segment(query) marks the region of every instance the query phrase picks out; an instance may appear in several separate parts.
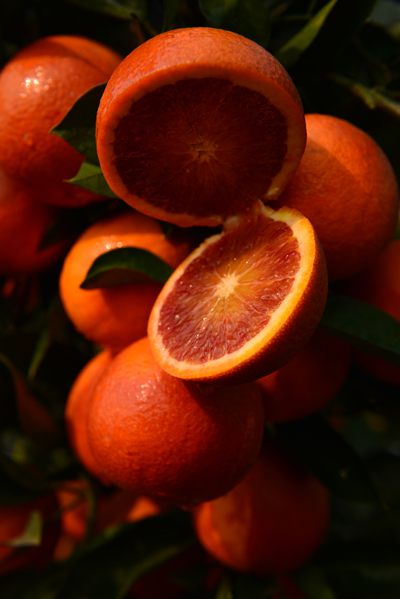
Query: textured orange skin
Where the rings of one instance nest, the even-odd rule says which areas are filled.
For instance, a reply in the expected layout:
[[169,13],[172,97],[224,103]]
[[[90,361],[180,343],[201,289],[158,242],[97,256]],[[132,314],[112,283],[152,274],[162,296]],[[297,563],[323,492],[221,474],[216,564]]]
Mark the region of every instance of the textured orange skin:
[[45,270],[63,258],[71,243],[71,239],[62,240],[46,248],[39,250],[43,237],[49,227],[60,215],[60,211],[56,208],[42,204],[40,200],[44,196],[16,179],[10,177],[0,168],[0,238],[0,275],[12,275],[27,274]]
[[[393,240],[377,257],[367,270],[350,280],[342,284],[340,291],[372,305],[382,310],[400,322],[400,284],[399,280],[400,264],[400,240]],[[359,350],[355,350],[355,357],[357,362],[366,372],[382,381],[400,386],[400,369],[377,356],[365,353]]]
[[211,502],[200,505],[194,512],[194,524],[200,542],[214,557],[235,570],[252,573],[262,576],[293,570],[306,562],[322,543],[330,521],[330,513],[328,492],[312,475],[280,449],[269,442],[265,442],[257,462],[245,479],[228,494]]
[[226,386],[247,383],[261,378],[281,368],[295,356],[306,344],[314,332],[321,318],[326,302],[328,286],[325,258],[321,246],[314,230],[307,227],[308,233],[313,239],[315,253],[313,257],[305,256],[305,260],[309,259],[309,278],[303,293],[289,313],[284,316],[276,333],[264,344],[255,351],[249,352],[232,368],[219,372],[215,372],[210,375],[205,373],[202,367],[188,374],[174,371],[174,364],[169,370],[169,365],[159,361],[163,354],[163,349],[157,338],[157,311],[162,304],[164,298],[172,287],[172,278],[184,269],[194,252],[187,259],[171,277],[164,286],[154,306],[149,320],[148,333],[153,352],[157,360],[163,368],[167,369],[170,374],[193,381],[210,384],[216,386]]
[[269,375],[258,380],[262,393],[266,422],[280,422],[302,418],[319,410],[333,399],[343,385],[349,371],[352,359],[352,351],[350,346],[341,340],[321,332],[317,330],[306,345],[293,359],[280,369]]
[[195,385],[190,385],[165,373],[154,360],[146,337],[128,347],[116,356],[98,383],[89,407],[88,422],[89,441],[94,456],[107,476],[120,487],[177,505],[191,507],[202,501],[219,496],[234,486],[246,473],[257,457],[262,439],[264,418],[259,388],[254,384],[222,390],[214,390],[205,396]]
[[145,94],[164,85],[192,77],[219,77],[261,92],[268,97],[268,91],[272,94],[279,111],[285,106],[285,117],[290,120],[295,132],[288,145],[288,152],[276,181],[271,186],[280,188],[267,199],[273,199],[278,196],[298,165],[304,150],[306,138],[302,103],[296,88],[287,72],[275,58],[259,45],[235,33],[213,28],[201,27],[197,28],[184,28],[163,33],[152,38],[139,46],[127,56],[111,76],[99,106],[96,128],[97,148],[101,166],[108,183],[115,193],[129,204],[149,215],[184,226],[201,225],[213,226],[221,223],[216,205],[216,214],[200,222],[194,222],[194,217],[188,214],[174,215],[166,211],[155,212],[155,208],[146,202],[146,198],[138,198],[129,193],[112,164],[113,156],[110,152],[109,143],[114,127],[112,120],[125,112],[131,103],[133,94],[137,100]]
[[[51,562],[54,550],[60,531],[60,521],[56,520],[47,526],[46,522],[58,511],[58,504],[54,494],[47,494],[27,503],[0,506],[0,562],[6,558],[4,565],[0,564],[0,575],[22,569],[44,569]],[[24,532],[32,511],[39,511],[44,525],[41,544],[36,547],[29,547],[17,552],[15,548],[1,545],[5,541],[11,540]],[[9,557],[15,552],[15,557]]]
[[116,52],[95,41],[76,36],[50,36],[36,41],[18,52],[6,65],[0,74],[0,163],[10,174],[40,185],[55,184],[59,189],[59,193],[47,195],[44,201],[66,205],[79,205],[100,199],[95,194],[60,182],[76,175],[84,157],[61,138],[49,132],[64,116],[78,98],[92,87],[106,81],[122,59]]
[[74,452],[87,471],[104,484],[109,485],[111,484],[109,480],[104,474],[93,456],[88,442],[87,425],[87,416],[89,403],[97,383],[103,372],[111,362],[112,356],[110,352],[106,350],[96,355],[82,370],[74,382],[70,390],[65,407],[65,423],[68,440]]
[[174,268],[186,257],[190,250],[189,240],[186,235],[166,238],[159,224],[153,219],[130,209],[116,216],[98,222],[88,228],[73,245],[64,262],[60,277],[60,293],[64,308],[77,330],[90,340],[102,346],[117,351],[146,335],[148,317],[155,300],[163,285],[141,283],[120,286],[112,288],[85,290],[79,288],[93,262],[98,256],[118,247],[138,247],[152,252]]
[[346,121],[332,116],[316,114],[306,114],[307,144],[299,167],[280,198],[278,204],[298,209],[311,221],[319,237],[326,256],[329,279],[335,281],[351,277],[364,270],[392,238],[396,229],[399,207],[399,193],[395,175],[388,159],[376,142],[363,131]]

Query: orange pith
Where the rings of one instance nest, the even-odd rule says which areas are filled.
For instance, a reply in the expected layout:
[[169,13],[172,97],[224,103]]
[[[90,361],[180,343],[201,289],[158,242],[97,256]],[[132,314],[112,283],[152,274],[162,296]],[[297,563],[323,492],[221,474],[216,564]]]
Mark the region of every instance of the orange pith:
[[259,199],[273,199],[277,197],[298,165],[305,146],[305,125],[301,102],[293,83],[283,67],[264,49],[239,35],[221,30],[205,28],[187,28],[161,34],[138,47],[124,60],[111,78],[99,106],[96,132],[98,153],[103,172],[111,188],[126,202],[146,214],[184,226],[201,225],[217,225],[233,214],[245,211]]
[[184,379],[219,383],[242,382],[253,379],[257,372],[271,372],[288,361],[312,334],[324,307],[326,296],[326,270],[319,243],[309,222],[296,211],[281,209],[276,212],[261,205],[253,218],[229,220],[224,232],[208,239],[180,265],[163,289],[154,306],[150,317],[148,330],[153,352],[158,363],[169,373]]

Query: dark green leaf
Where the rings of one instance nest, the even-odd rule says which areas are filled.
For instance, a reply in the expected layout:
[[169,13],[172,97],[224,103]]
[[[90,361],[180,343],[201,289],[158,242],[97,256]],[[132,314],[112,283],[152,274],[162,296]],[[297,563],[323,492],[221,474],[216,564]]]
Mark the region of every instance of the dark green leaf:
[[315,72],[321,70],[326,71],[349,44],[365,22],[374,7],[376,0],[353,0],[350,2],[347,0],[338,0],[322,26],[317,37],[307,50],[303,54],[301,58],[302,73],[307,74],[311,70]]
[[36,344],[32,354],[28,372],[28,380],[31,381],[35,378],[37,371],[53,342],[68,320],[62,305],[59,295],[58,294],[51,304],[46,315],[46,322],[40,333]]
[[111,16],[126,20],[131,20],[133,14],[137,15],[139,19],[143,16],[145,9],[145,0],[68,0],[69,2],[90,10],[107,14]]
[[[246,574],[248,575],[241,575],[235,583],[233,587],[233,599],[269,599],[277,596],[279,588],[276,582],[270,578],[265,579],[261,579],[253,575]],[[228,599],[229,595],[225,598]]]
[[200,8],[210,25],[214,27],[225,29],[238,33],[248,38],[265,47],[268,43],[270,31],[270,15],[267,3],[262,0],[219,0],[216,2],[213,0],[199,0],[199,4]]
[[194,535],[189,514],[181,512],[171,512],[123,526],[115,532],[111,529],[107,535],[103,535],[101,545],[96,538],[92,549],[85,550],[72,569],[63,589],[57,597],[61,599],[119,599],[124,597],[133,584],[146,574],[169,559],[181,553],[194,542]]
[[281,62],[286,69],[293,67],[303,53],[312,43],[319,33],[326,19],[338,0],[330,0],[324,7],[319,10],[315,16],[310,19],[310,21],[275,54],[276,58]]
[[164,16],[162,28],[162,32],[169,31],[172,27],[177,15],[179,6],[180,4],[180,0],[164,0],[163,4],[164,10]]
[[172,274],[173,269],[161,259],[157,256],[146,250],[139,248],[129,247],[115,249],[101,255],[94,261],[87,274],[85,279],[80,286],[83,289],[91,289],[109,287],[113,287],[127,284],[142,283],[165,283]]
[[69,182],[89,190],[96,194],[111,198],[117,198],[116,194],[110,189],[99,166],[85,161],[81,166],[79,171],[76,176],[69,181]]
[[335,83],[349,91],[352,95],[359,99],[371,110],[381,109],[397,119],[400,119],[400,102],[393,100],[386,92],[374,88],[370,88],[357,81],[348,78],[341,75],[334,74],[330,74],[329,79]]
[[350,297],[332,294],[328,296],[328,300],[321,320],[319,325],[321,329],[335,336],[342,338],[361,350],[381,357],[395,366],[400,367],[400,323],[390,316],[375,307]]
[[42,534],[42,530],[43,524],[42,517],[39,511],[33,511],[30,515],[26,526],[22,533],[16,537],[7,541],[3,542],[3,544],[9,547],[20,547],[39,546],[41,542]]
[[17,410],[20,425],[25,434],[35,443],[39,446],[51,447],[57,444],[63,436],[61,430],[53,416],[31,391],[28,386],[24,378],[6,356],[0,354],[0,362],[7,367],[12,377],[14,385]]
[[92,88],[85,93],[75,102],[71,108],[63,118],[51,131],[66,141],[87,159],[89,163],[99,165],[97,154],[95,137],[96,115],[100,101],[107,83],[103,83]]
[[321,417],[315,415],[305,419],[281,424],[275,426],[278,437],[307,468],[335,495],[345,500],[376,505],[382,505],[382,500],[378,493],[374,482],[363,461],[350,444],[339,434]]
[[394,543],[390,543],[382,541],[376,542],[366,540],[360,541],[348,540],[346,543],[332,542],[323,547],[318,553],[316,560],[321,567],[325,569],[326,567],[338,569],[372,568],[376,571],[382,571],[394,568],[400,568],[400,546]]
[[307,566],[294,574],[293,578],[296,584],[308,599],[335,599],[336,596],[321,570],[312,566]]
[[399,564],[393,567],[380,570],[373,567],[356,569],[354,568],[327,569],[326,573],[329,580],[339,596],[354,599],[397,599],[400,595],[400,571]]

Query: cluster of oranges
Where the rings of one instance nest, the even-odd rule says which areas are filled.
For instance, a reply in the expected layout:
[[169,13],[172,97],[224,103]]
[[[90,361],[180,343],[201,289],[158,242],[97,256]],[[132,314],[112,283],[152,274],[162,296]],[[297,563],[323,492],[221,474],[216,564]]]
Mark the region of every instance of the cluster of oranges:
[[[146,41],[123,60],[111,50],[86,39],[58,35],[38,41],[18,53],[0,73],[0,208],[3,214],[0,274],[15,277],[45,269],[65,256],[59,280],[61,303],[78,332],[100,349],[75,380],[66,402],[65,423],[70,446],[87,471],[106,487],[119,487],[117,507],[101,506],[96,524],[100,531],[110,524],[145,517],[173,505],[191,511],[198,540],[215,559],[234,569],[263,576],[290,571],[305,563],[323,542],[330,520],[328,491],[274,440],[264,435],[265,424],[297,419],[316,412],[332,400],[345,381],[354,355],[347,344],[317,331],[331,282],[340,285],[344,292],[374,304],[400,320],[398,293],[392,271],[400,266],[399,242],[392,242],[398,221],[399,191],[390,162],[372,138],[352,124],[329,115],[304,114],[298,92],[286,71],[267,51],[239,35],[217,29],[195,28],[171,31]],[[77,173],[84,158],[60,138],[49,133],[82,93],[109,78],[99,109],[96,128],[97,150],[103,173],[111,189],[123,200],[119,211],[94,223],[74,242],[69,238],[40,250],[43,234],[64,207],[79,208],[105,199],[65,182]],[[131,247],[147,250],[168,264],[175,271],[164,285],[145,276],[137,283],[90,289],[81,286],[94,260],[112,250]],[[84,502],[79,517],[67,489],[58,493],[61,507],[74,506],[72,525],[66,509],[63,524],[66,536],[80,543],[87,521],[87,506]],[[399,385],[399,370],[360,354],[356,359],[377,376]],[[216,232],[198,245],[190,227],[216,227]],[[160,220],[173,224],[168,235]],[[83,490],[72,488],[72,500]],[[8,538],[21,532],[10,528]],[[148,502],[142,511],[137,501]]]

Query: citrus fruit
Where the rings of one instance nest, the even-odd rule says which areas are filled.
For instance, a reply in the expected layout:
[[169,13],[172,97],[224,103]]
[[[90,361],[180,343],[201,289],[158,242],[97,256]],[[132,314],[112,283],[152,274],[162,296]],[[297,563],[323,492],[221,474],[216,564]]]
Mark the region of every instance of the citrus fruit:
[[206,27],[177,29],[160,34],[142,44],[123,60],[110,79],[99,105],[96,129],[97,149],[104,176],[115,193],[129,204],[144,213],[182,226],[203,225],[218,225],[230,215],[247,211],[255,201],[273,199],[278,196],[298,165],[305,146],[305,127],[302,105],[294,84],[281,64],[261,46],[235,33]]
[[167,281],[155,303],[149,320],[148,333],[153,353],[160,366],[170,374],[183,379],[220,385],[246,382],[266,376],[289,361],[311,337],[321,317],[327,294],[327,277],[324,256],[312,226],[298,211],[284,208],[275,211],[259,203],[258,210],[247,217],[233,217],[227,221],[223,232],[209,238],[188,256]]
[[39,202],[29,187],[20,181],[7,175],[0,167],[0,275],[8,275],[12,276],[42,271],[50,267],[63,258],[71,243],[71,238],[58,241],[48,247],[41,249],[41,244],[46,232],[61,215],[60,211],[56,207],[48,206]]
[[311,221],[319,237],[326,256],[329,279],[333,281],[348,278],[364,270],[392,238],[396,230],[399,208],[399,192],[394,172],[388,159],[382,150],[370,136],[349,122],[332,116],[317,114],[306,114],[307,138],[306,148],[299,167],[280,198],[278,205],[296,208]]
[[[399,282],[400,262],[400,240],[393,241],[380,253],[367,270],[341,285],[340,291],[376,307],[385,312],[400,322],[400,286]],[[391,384],[400,385],[400,368],[388,363],[381,357],[366,353],[356,349],[355,354],[356,362],[368,373],[378,379]]]
[[264,418],[259,388],[255,383],[226,389],[216,389],[204,395],[197,386],[171,376],[162,370],[153,358],[147,338],[143,338],[124,349],[117,355],[98,382],[89,406],[88,419],[88,437],[93,454],[106,476],[119,487],[184,507],[188,507],[223,494],[242,478],[254,462],[259,452],[263,432]]
[[266,422],[280,422],[302,418],[319,410],[331,401],[340,390],[348,374],[352,360],[352,353],[351,346],[339,339],[317,330],[304,348],[297,353],[295,357],[283,367],[267,376],[258,380],[262,393]]
[[95,387],[99,379],[103,372],[111,362],[112,356],[109,351],[103,350],[90,360],[81,371],[75,380],[68,394],[64,415],[67,436],[71,447],[77,457],[89,473],[106,485],[110,485],[110,481],[104,474],[94,458],[88,441],[87,420],[88,406]]
[[[9,505],[0,505],[0,575],[22,569],[43,569],[51,562],[54,550],[60,531],[60,523],[58,519],[50,520],[56,516],[58,505],[55,495],[50,493],[24,503]],[[42,537],[39,545],[15,548],[4,544],[20,536],[26,529],[32,512],[39,512],[42,519]]]
[[88,228],[77,240],[66,257],[60,276],[60,294],[66,312],[78,331],[92,341],[102,346],[108,347],[116,351],[146,335],[147,323],[152,306],[162,286],[161,284],[143,283],[128,284],[115,287],[91,289],[81,289],[80,286],[94,260],[101,255],[113,249],[130,246],[148,250],[162,259],[174,268],[186,257],[191,248],[186,234],[181,235],[179,231],[167,238],[157,221],[130,209],[124,212],[97,222]]
[[[26,180],[42,189],[49,184],[54,184],[59,193],[47,193],[42,195],[42,201],[72,205],[100,199],[94,194],[62,182],[76,175],[84,157],[58,136],[48,133],[60,121],[80,96],[94,86],[107,80],[122,58],[115,52],[102,44],[79,36],[58,35],[40,39],[22,49],[6,64],[0,74],[0,165],[12,175]],[[66,193],[60,191],[60,184]]]
[[306,562],[322,543],[330,521],[329,495],[326,489],[310,473],[297,463],[279,447],[268,441],[264,443],[257,461],[247,476],[232,490],[222,497],[198,506],[194,513],[194,524],[199,540],[212,555],[226,565],[241,572],[250,572],[260,576],[293,570]]

